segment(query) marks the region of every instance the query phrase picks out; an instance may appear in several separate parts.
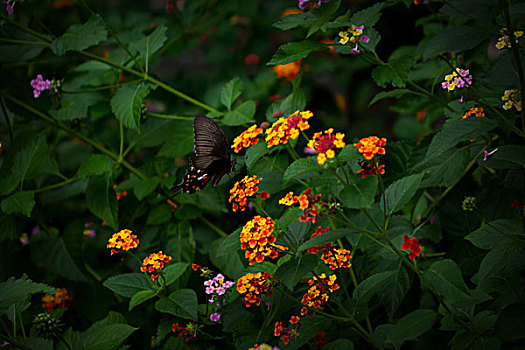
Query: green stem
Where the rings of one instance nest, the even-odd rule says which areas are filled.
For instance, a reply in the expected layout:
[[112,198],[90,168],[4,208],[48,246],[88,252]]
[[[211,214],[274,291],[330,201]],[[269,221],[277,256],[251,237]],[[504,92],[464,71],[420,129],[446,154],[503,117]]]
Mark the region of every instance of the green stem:
[[432,93],[426,90],[410,80],[407,80],[407,84],[418,91],[419,92],[423,95],[428,97],[433,100],[439,103],[451,111],[453,111],[452,109],[447,102],[439,98]]
[[127,81],[123,83],[118,83],[116,84],[97,87],[78,90],[62,90],[60,91],[66,94],[76,94],[88,92],[99,91],[111,89],[120,87],[127,84],[133,84],[142,81],[142,79],[137,79],[133,80]]
[[406,265],[411,269],[420,277],[421,277],[421,273],[417,267],[408,259],[406,257],[390,240],[386,234],[387,233],[383,233],[383,237],[388,243],[391,249],[389,249],[395,253],[401,260]]
[[118,163],[122,162],[123,158],[123,154],[124,138],[124,133],[123,126],[122,122],[119,121],[119,127],[120,141],[119,150],[119,154],[118,159],[119,157]]
[[19,29],[28,33],[46,42],[51,43],[52,39],[45,35],[39,33],[29,28],[22,25],[8,17],[1,15],[2,19],[12,25]]
[[363,213],[376,228],[379,231],[377,232],[381,232],[382,230],[381,228],[376,222],[370,214],[369,214],[367,209],[365,208],[360,208],[359,210]]
[[16,44],[27,45],[39,46],[50,47],[50,44],[46,42],[33,41],[19,40],[11,39],[2,37],[1,39],[0,37],[0,42],[3,42]]
[[148,112],[148,115],[153,117],[165,119],[185,120],[189,120],[193,121],[194,118],[192,117],[187,117],[171,115],[165,115],[156,113]]
[[[511,49],[516,63],[520,84],[520,89],[522,105],[525,103],[525,78],[523,68],[519,51],[519,47],[517,43],[517,39],[514,34],[514,28],[511,19],[509,9],[510,4],[508,0],[502,0],[502,5],[504,12],[505,18],[509,32],[509,36],[511,44]],[[525,108],[522,107],[521,113],[522,125],[522,129],[525,133]]]
[[263,213],[265,216],[270,217],[270,216],[262,206],[260,202],[259,202],[256,198],[253,202],[257,210]]
[[55,189],[66,185],[70,183],[79,179],[80,178],[74,177],[72,178],[66,179],[65,181],[61,182],[51,185],[33,190],[34,193],[39,193]]
[[346,216],[342,210],[339,210],[339,214],[345,219],[344,222],[345,222],[351,226],[353,228],[361,232],[373,235],[375,235],[378,233],[361,228],[356,225]]
[[286,148],[291,157],[295,160],[294,161],[299,159],[300,157],[296,152],[291,146],[289,143],[286,143]]
[[222,237],[226,237],[229,235],[226,233],[222,230],[207,219],[204,217],[202,215],[200,219],[205,223],[205,224]]
[[388,226],[388,222],[390,215],[387,216],[386,209],[386,198],[384,182],[383,181],[376,162],[375,165],[377,176],[379,180],[381,191],[381,195],[383,202],[383,230],[381,230],[381,232],[385,233]]

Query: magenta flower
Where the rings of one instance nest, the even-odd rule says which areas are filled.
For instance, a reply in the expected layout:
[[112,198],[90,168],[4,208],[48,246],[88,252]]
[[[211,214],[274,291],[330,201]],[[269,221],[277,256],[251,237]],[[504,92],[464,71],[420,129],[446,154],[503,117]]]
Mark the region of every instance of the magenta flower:
[[212,286],[208,286],[210,287],[207,287],[205,292],[207,293],[205,294],[212,294],[215,290],[216,289]]
[[13,15],[14,11],[15,0],[3,0],[2,3],[2,4],[6,5],[6,10],[8,14],[9,15]]
[[370,39],[366,35],[362,35],[360,39],[360,41],[364,43],[368,43]]
[[216,322],[220,320],[220,315],[218,313],[214,313],[210,315],[210,319],[212,322]]
[[355,55],[356,55],[360,53],[360,51],[357,46],[353,48],[352,47],[351,53]]
[[51,83],[49,79],[43,80],[43,79],[42,75],[38,74],[37,77],[30,82],[31,85],[34,89],[33,93],[35,98],[38,98],[41,93],[42,92],[46,90],[51,90]]
[[303,10],[305,10],[313,8],[319,8],[321,5],[321,3],[327,3],[331,0],[318,0],[317,2],[308,0],[299,0],[299,2],[298,7]]

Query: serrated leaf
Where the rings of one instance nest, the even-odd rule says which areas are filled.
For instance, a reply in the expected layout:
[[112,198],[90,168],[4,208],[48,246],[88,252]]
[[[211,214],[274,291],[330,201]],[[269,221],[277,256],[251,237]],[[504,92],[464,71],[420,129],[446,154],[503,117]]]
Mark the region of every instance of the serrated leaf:
[[508,306],[503,309],[499,315],[495,327],[497,335],[506,341],[510,341],[520,339],[525,339],[525,324],[523,321],[523,315],[525,312],[525,305],[521,303],[516,303]]
[[424,159],[428,159],[440,156],[445,151],[457,145],[458,143],[476,138],[485,133],[490,131],[500,124],[496,121],[485,118],[468,118],[466,119],[461,119],[446,127],[435,135],[431,142]]
[[378,3],[363,10],[356,12],[351,18],[350,22],[356,26],[363,25],[367,27],[375,25],[381,16],[381,11],[385,3]]
[[449,52],[454,52],[471,49],[475,47],[486,39],[491,33],[485,29],[487,28],[461,25],[457,25],[439,32],[427,45],[423,55],[423,60],[427,60],[438,55]]
[[393,59],[386,64],[377,66],[372,72],[372,77],[377,84],[382,87],[386,87],[387,83],[390,83],[393,87],[397,87],[401,88],[405,87],[408,76],[408,72],[413,66],[415,62],[414,58],[409,56],[405,56],[399,58]]
[[168,265],[164,270],[164,277],[166,281],[166,285],[170,285],[172,283],[176,280],[185,272],[189,265],[189,263],[182,262],[179,262]]
[[423,173],[414,175],[408,176],[398,180],[393,183],[385,190],[385,194],[382,198],[380,207],[383,208],[383,202],[386,197],[386,214],[390,215],[395,212],[402,209],[410,200],[414,196],[418,189],[420,185]]
[[250,169],[256,164],[259,159],[269,152],[269,149],[263,139],[264,139],[264,134],[260,136],[260,141],[256,144],[251,146],[246,150],[245,157],[245,163],[247,168]]
[[240,250],[240,238],[241,228],[239,228],[229,235],[224,239],[223,239],[218,248],[216,254],[218,257],[230,255],[234,253],[239,250]]
[[445,259],[434,263],[422,274],[422,284],[431,291],[443,297],[451,303],[472,301],[472,297],[469,290],[464,281],[459,266],[453,261],[449,259]]
[[282,230],[287,230],[287,229],[293,222],[297,221],[302,214],[302,210],[298,208],[294,208],[287,210],[279,220],[280,226]]
[[425,333],[432,328],[434,321],[438,314],[433,310],[425,309],[421,309],[412,312],[400,319],[396,324],[385,340],[385,343],[390,343],[394,344],[395,348],[399,349],[404,342],[408,340],[412,340]]
[[116,324],[100,325],[96,323],[85,331],[83,339],[84,350],[114,350],[118,349],[121,343],[133,332],[138,329],[126,324]]
[[377,189],[378,179],[374,176],[369,176],[363,179],[358,178],[353,181],[338,194],[338,197],[344,205],[345,207],[353,209],[368,208],[372,206]]
[[317,266],[318,258],[313,254],[308,254],[299,259],[295,259],[288,261],[280,266],[279,267],[276,272],[276,278],[281,281],[289,290],[293,290],[295,286],[305,275],[313,270]]
[[156,291],[150,290],[144,290],[136,293],[131,297],[128,309],[130,311],[135,307],[153,298],[157,295]]
[[88,118],[88,108],[101,101],[103,99],[99,93],[89,92],[90,93],[68,94],[62,97],[60,101],[60,108],[56,109],[50,109],[48,112],[54,119],[60,121]]
[[310,177],[315,175],[324,169],[318,165],[313,158],[302,158],[297,160],[296,160],[288,167],[284,173],[283,178],[283,183],[285,184],[295,178],[301,179]]
[[147,36],[137,41],[130,44],[129,48],[131,52],[137,52],[145,59],[152,56],[157,51],[162,48],[167,39],[167,28],[164,24],[160,24],[162,25],[157,26],[153,32]]
[[89,18],[87,22],[83,24],[75,24],[70,26],[63,35],[54,40],[51,44],[51,50],[57,55],[63,55],[66,51],[73,50],[83,50],[94,45],[96,45],[107,38],[107,32],[105,26],[105,24],[99,15],[94,15]]
[[388,98],[398,98],[403,96],[408,93],[410,93],[410,90],[406,89],[394,89],[396,90],[387,91],[383,91],[376,94],[370,102],[369,105],[370,106],[379,101]]
[[252,100],[248,100],[243,103],[237,107],[232,111],[227,112],[224,117],[222,121],[224,125],[233,126],[242,125],[255,122],[253,118],[256,108],[256,103]]
[[143,199],[154,191],[159,184],[161,180],[157,177],[149,179],[143,180],[137,183],[134,187],[134,193],[137,198],[139,201]]
[[103,285],[114,292],[121,295],[125,297],[131,297],[137,293],[141,291],[148,290],[152,290],[152,287],[150,286],[150,282],[147,277],[140,273],[127,273],[129,274],[124,274],[113,276],[104,281]]
[[107,156],[98,154],[99,155],[90,155],[81,165],[77,171],[77,176],[82,179],[85,179],[91,176],[102,175],[111,171],[112,170],[112,166],[111,162]]
[[235,77],[225,84],[221,90],[220,95],[220,102],[230,111],[232,105],[235,101],[240,95],[242,91],[242,83],[239,77]]
[[111,107],[113,112],[119,121],[123,123],[124,126],[139,131],[140,127],[140,120],[142,108],[142,104],[145,98],[153,87],[151,84],[143,83],[126,84],[120,88],[111,99]]
[[307,57],[311,53],[316,51],[329,49],[328,48],[329,45],[316,42],[312,41],[305,40],[300,42],[291,42],[280,46],[267,65],[282,65],[290,63]]
[[197,312],[198,308],[197,301],[197,296],[194,290],[188,289],[180,289],[175,291],[168,296],[159,300],[155,303],[155,307],[158,311],[171,314],[182,318],[189,319],[195,321],[198,319]]
[[112,187],[111,178],[111,174],[99,176],[90,178],[86,191],[86,203],[91,212],[101,219],[107,222],[109,226],[116,230],[118,228],[117,207],[117,203],[116,194]]
[[29,217],[30,216],[35,204],[33,191],[19,191],[4,199],[1,203],[1,207],[2,211],[6,214],[21,213]]
[[305,13],[291,14],[286,16],[277,22],[273,24],[273,27],[277,28],[281,30],[287,30],[292,29],[298,27],[307,27],[317,19],[317,16],[314,11],[310,11]]
[[519,245],[525,244],[525,237],[523,227],[520,222],[511,220],[499,219],[486,224],[466,236],[465,239],[469,240],[473,245],[481,249],[487,250],[503,244],[509,244],[513,243]]
[[4,311],[12,304],[24,299],[29,296],[36,293],[41,293],[54,294],[56,289],[46,284],[33,282],[32,280],[25,278],[16,279],[12,277],[7,280],[7,281],[0,283],[0,310]]

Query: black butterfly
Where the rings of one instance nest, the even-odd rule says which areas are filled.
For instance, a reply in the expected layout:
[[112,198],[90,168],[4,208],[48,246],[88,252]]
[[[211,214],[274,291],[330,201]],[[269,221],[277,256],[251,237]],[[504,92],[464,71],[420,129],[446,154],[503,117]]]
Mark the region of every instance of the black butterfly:
[[181,190],[185,193],[193,193],[205,187],[209,180],[213,177],[213,186],[216,186],[224,175],[233,171],[236,161],[230,161],[230,147],[225,135],[218,125],[211,119],[205,116],[199,115],[194,118],[194,151],[195,155],[191,160],[190,167],[187,169],[182,182],[171,189],[171,193],[176,193]]

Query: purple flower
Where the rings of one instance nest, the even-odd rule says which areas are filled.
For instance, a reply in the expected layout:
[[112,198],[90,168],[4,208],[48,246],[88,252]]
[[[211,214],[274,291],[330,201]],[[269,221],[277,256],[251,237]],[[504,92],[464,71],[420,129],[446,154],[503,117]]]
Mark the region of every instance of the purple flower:
[[299,0],[299,2],[298,7],[303,10],[306,10],[310,8],[319,8],[321,5],[321,3],[327,3],[331,0],[318,0],[316,4],[315,1],[305,0]]
[[307,154],[315,154],[317,153],[315,149],[314,148],[306,147],[304,149],[304,153]]
[[448,81],[444,81],[440,84],[442,84],[442,88],[444,89],[448,89],[448,87],[450,84],[450,82]]
[[211,286],[210,286],[206,288],[206,294],[212,294],[214,292],[215,288]]
[[226,293],[226,289],[222,287],[218,287],[216,290],[217,294],[220,295],[224,295]]
[[351,50],[351,53],[355,55],[356,55],[360,53],[360,51],[357,46],[355,47]]
[[2,2],[5,6],[6,4],[6,10],[8,13],[8,15],[13,15],[14,11],[15,0],[3,0]]
[[364,43],[368,43],[370,39],[366,35],[362,35],[360,39],[360,41]]
[[461,104],[465,103],[464,102],[464,96],[462,95],[460,99],[457,101]]
[[41,93],[42,92],[46,90],[51,90],[51,83],[49,79],[43,80],[43,79],[42,75],[38,74],[37,77],[30,82],[31,85],[34,89],[33,93],[35,98],[38,98]]
[[220,320],[220,315],[218,313],[214,313],[210,315],[210,319],[212,322],[216,322]]
[[485,149],[484,154],[484,158],[483,160],[484,162],[488,160],[486,159],[493,154],[499,149],[497,148],[492,151],[490,152],[487,152]]

